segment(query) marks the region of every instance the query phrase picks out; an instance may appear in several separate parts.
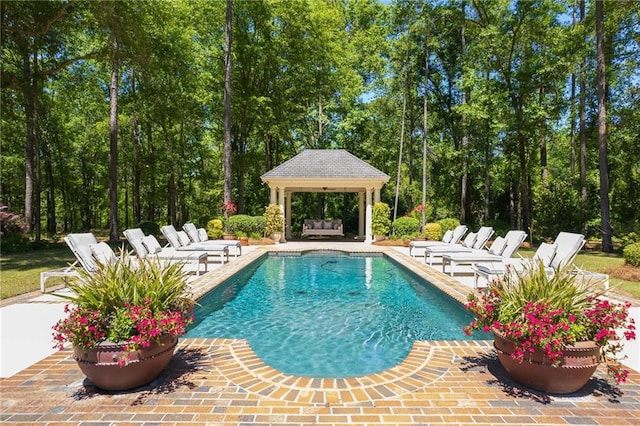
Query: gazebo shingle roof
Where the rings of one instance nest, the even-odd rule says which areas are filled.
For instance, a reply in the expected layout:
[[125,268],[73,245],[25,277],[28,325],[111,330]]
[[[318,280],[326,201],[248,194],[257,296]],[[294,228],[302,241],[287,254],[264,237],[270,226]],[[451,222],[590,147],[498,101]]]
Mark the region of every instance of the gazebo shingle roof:
[[277,178],[352,178],[359,179],[364,178],[389,179],[388,175],[343,149],[307,149],[261,176],[262,179]]

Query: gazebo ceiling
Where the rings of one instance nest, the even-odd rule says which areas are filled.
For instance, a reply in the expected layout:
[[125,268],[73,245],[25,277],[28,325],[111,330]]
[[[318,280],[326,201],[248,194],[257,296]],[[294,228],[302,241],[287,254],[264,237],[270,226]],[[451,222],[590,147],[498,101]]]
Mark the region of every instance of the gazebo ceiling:
[[261,176],[262,181],[266,183],[271,187],[285,188],[289,191],[296,192],[361,192],[368,188],[379,188],[390,180],[389,176],[345,150],[341,149],[323,149],[319,150],[307,149]]

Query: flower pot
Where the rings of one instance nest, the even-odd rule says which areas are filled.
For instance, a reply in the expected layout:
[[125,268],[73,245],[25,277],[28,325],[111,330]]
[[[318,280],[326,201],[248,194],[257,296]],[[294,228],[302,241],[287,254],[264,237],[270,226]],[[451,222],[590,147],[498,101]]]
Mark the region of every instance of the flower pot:
[[117,360],[126,353],[123,349],[122,345],[105,342],[101,343],[94,348],[87,349],[74,346],[74,358],[82,372],[96,387],[106,390],[113,390],[117,391],[131,389],[147,384],[158,376],[171,360],[178,341],[177,337],[170,334],[165,334],[157,341],[153,341],[150,346],[130,353],[128,364],[124,366],[119,366]]
[[280,242],[282,235],[281,233],[272,233],[270,236],[273,241],[277,244]]
[[235,240],[235,235],[233,234],[223,234],[223,240]]
[[382,241],[386,239],[386,235],[374,235],[374,240],[377,241]]
[[249,238],[247,237],[241,237],[239,238],[241,246],[248,246],[249,244]]
[[547,358],[542,350],[536,348],[534,353],[525,356],[525,360],[521,363],[510,357],[514,350],[514,343],[498,332],[494,330],[494,346],[497,352],[500,363],[514,380],[528,387],[545,392],[561,394],[576,392],[584,386],[595,372],[600,362],[600,347],[593,342],[578,342],[574,345],[565,347],[559,365],[554,365]]

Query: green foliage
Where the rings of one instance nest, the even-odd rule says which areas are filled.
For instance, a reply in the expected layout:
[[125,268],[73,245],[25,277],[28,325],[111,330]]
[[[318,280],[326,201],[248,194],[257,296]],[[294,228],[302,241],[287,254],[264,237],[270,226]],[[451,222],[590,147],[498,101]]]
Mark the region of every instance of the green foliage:
[[218,219],[212,219],[207,222],[206,229],[208,237],[212,239],[218,239],[222,237],[223,233],[223,224],[222,220]]
[[131,336],[135,334],[135,323],[129,315],[129,310],[123,307],[116,309],[111,322],[107,339],[112,342],[122,342],[126,340]]
[[494,236],[504,236],[511,228],[509,224],[503,221],[495,219],[491,220],[489,220],[484,223],[484,226],[492,227],[495,233]]
[[535,224],[534,228],[539,236],[545,238],[554,238],[560,231],[575,232],[580,231],[583,222],[581,214],[583,202],[580,199],[578,191],[574,189],[569,181],[554,179],[549,179],[546,185],[541,185],[534,197],[534,206]]
[[635,232],[631,232],[621,237],[623,247],[625,247],[631,244],[636,243],[640,243],[640,236]]
[[634,243],[629,245],[624,248],[623,252],[623,256],[625,260],[625,263],[633,266],[640,267],[640,242],[638,243]]
[[26,225],[23,219],[20,215],[10,212],[7,206],[0,205],[0,253],[6,254],[11,253],[24,252],[30,250],[31,246],[26,234]]
[[424,229],[424,235],[427,240],[434,240],[438,241],[442,240],[444,234],[441,223],[426,223]]
[[161,233],[159,224],[155,222],[151,221],[143,221],[136,225],[136,227],[141,229],[144,233],[146,235],[150,235],[159,236]]
[[371,231],[373,235],[386,235],[390,232],[391,222],[390,216],[391,212],[389,205],[383,202],[379,202],[373,204],[372,214]]
[[397,235],[401,238],[407,237],[419,233],[421,224],[419,219],[413,217],[407,216],[409,217],[401,217],[392,222],[391,226],[393,234]]
[[458,226],[460,225],[460,221],[458,219],[452,218],[445,218],[438,221],[436,222],[441,225],[441,230],[443,234],[447,231],[449,230],[453,230]]
[[263,234],[265,227],[265,220],[263,216],[252,216],[241,214],[229,217],[228,222],[228,228],[229,232],[238,236],[238,232],[241,232],[247,235],[254,233]]
[[128,305],[147,305],[154,311],[170,310],[189,311],[192,305],[191,299],[188,295],[188,287],[183,265],[179,263],[165,264],[151,260],[138,260],[123,253],[116,261],[105,265],[98,265],[98,270],[93,272],[78,270],[81,278],[69,282],[68,287],[74,295],[59,295],[78,307],[100,311],[103,316],[109,316]]
[[267,236],[277,233],[282,233],[284,229],[284,218],[281,213],[280,206],[276,204],[269,204],[265,209],[264,216],[264,220],[265,224],[264,231]]

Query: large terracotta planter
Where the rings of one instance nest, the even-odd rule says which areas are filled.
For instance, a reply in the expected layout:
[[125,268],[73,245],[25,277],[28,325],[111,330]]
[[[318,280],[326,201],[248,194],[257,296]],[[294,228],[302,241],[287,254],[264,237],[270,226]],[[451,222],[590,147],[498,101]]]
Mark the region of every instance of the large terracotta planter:
[[551,393],[564,394],[577,391],[585,385],[597,369],[600,361],[600,348],[593,342],[578,342],[572,346],[568,346],[563,349],[564,354],[559,365],[552,365],[541,350],[537,349],[521,363],[511,358],[510,354],[514,352],[514,344],[494,329],[494,346],[497,352],[500,363],[515,381],[531,388]]
[[223,240],[235,240],[235,235],[233,234],[223,234]]
[[123,390],[132,389],[147,384],[157,377],[167,365],[173,356],[178,340],[176,336],[168,334],[161,337],[158,342],[153,341],[149,348],[142,348],[130,354],[130,362],[125,366],[117,366],[117,360],[124,352],[121,345],[104,342],[91,349],[86,349],[74,346],[74,358],[77,362],[80,369],[85,375],[96,387],[107,390]]

